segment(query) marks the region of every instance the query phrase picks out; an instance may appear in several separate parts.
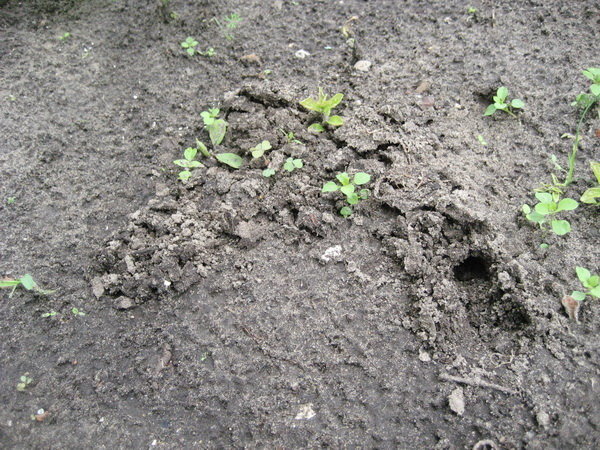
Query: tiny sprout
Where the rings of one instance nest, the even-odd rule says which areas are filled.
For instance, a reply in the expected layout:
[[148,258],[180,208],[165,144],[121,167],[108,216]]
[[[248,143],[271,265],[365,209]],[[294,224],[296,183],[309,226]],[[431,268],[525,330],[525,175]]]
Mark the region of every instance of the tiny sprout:
[[262,171],[262,176],[266,178],[268,178],[274,175],[276,172],[275,170],[271,168],[267,168]]
[[31,275],[27,274],[18,279],[8,279],[0,280],[0,288],[13,288],[9,295],[9,299],[13,295],[15,291],[18,286],[22,286],[24,289],[36,292],[43,295],[53,294],[54,290],[47,290],[40,288],[38,284],[34,281]]
[[85,316],[86,314],[86,313],[82,311],[75,307],[74,306],[71,310],[71,312],[73,315],[80,316]]
[[185,169],[179,173],[178,177],[182,182],[186,182],[190,178],[192,174],[190,169],[192,169],[205,166],[199,161],[195,160],[196,155],[200,148],[202,148],[201,152],[203,153],[202,150],[206,150],[206,147],[199,141],[197,141],[198,148],[187,147],[184,151],[184,159],[175,160],[173,163]]
[[322,119],[321,123],[314,123],[307,128],[314,132],[321,132],[325,131],[325,125],[336,127],[343,125],[344,121],[342,117],[337,115],[331,115],[331,111],[343,100],[343,94],[339,93],[330,98],[324,93],[322,88],[319,88],[318,98],[309,97],[301,101],[300,100],[300,105],[309,110],[314,111],[320,114]]
[[25,373],[24,375],[20,376],[20,381],[17,385],[16,387],[17,391],[22,392],[24,392],[28,386],[29,385],[33,382],[33,379],[29,377],[29,373]]
[[576,273],[579,280],[585,289],[585,291],[573,291],[571,295],[572,298],[578,301],[582,301],[585,300],[586,296],[589,295],[595,298],[600,299],[600,276],[596,275],[597,274],[592,275],[588,269],[577,266],[576,269]]
[[220,111],[218,108],[212,108],[208,110],[200,113],[203,120],[205,127],[209,133],[210,139],[214,147],[215,146],[221,144],[225,136],[227,129],[228,123],[224,119],[218,118]]
[[253,158],[257,159],[262,157],[266,151],[267,151],[273,148],[268,140],[263,140],[262,142],[258,144],[254,147],[250,149]]
[[591,161],[590,163],[592,171],[596,179],[597,183],[595,187],[588,188],[582,195],[580,199],[584,203],[594,205],[600,205],[600,162]]
[[184,40],[186,41],[181,42],[181,47],[185,49],[189,56],[194,56],[196,52],[196,48],[199,43],[192,37],[188,37]]
[[296,169],[302,168],[303,166],[303,160],[301,159],[295,159],[291,157],[289,157],[284,164],[283,169],[289,172],[293,172]]
[[[356,173],[352,179],[346,172],[337,174],[335,178],[339,181],[340,185],[333,181],[325,183],[322,189],[322,193],[333,192],[339,191],[346,196],[346,200],[349,205],[353,205],[357,204],[362,200],[367,199],[370,195],[370,191],[367,189],[360,189],[357,193],[357,187],[365,184],[369,182],[371,178],[370,175],[362,172]],[[349,217],[352,213],[352,209],[346,205],[340,210],[340,214],[344,217]]]
[[513,111],[515,109],[522,109],[525,105],[523,101],[519,99],[513,99],[509,101],[508,97],[509,93],[508,89],[503,86],[498,89],[496,95],[493,97],[494,103],[488,106],[484,113],[484,116],[490,116],[494,114],[497,110],[501,110],[514,117],[516,117]]
[[545,192],[537,192],[535,196],[538,202],[533,209],[527,204],[522,205],[522,210],[528,220],[539,225],[541,230],[545,231],[545,225],[550,223],[551,229],[555,234],[561,236],[571,232],[571,224],[566,220],[558,220],[553,217],[563,211],[572,211],[580,205],[575,200],[568,198],[560,199],[560,193],[556,192],[551,193]]
[[66,40],[71,37],[71,33],[70,32],[66,32],[57,39],[62,40],[64,40],[62,41]]
[[58,313],[54,311],[50,311],[42,314],[41,315],[42,318],[46,318],[56,316]]

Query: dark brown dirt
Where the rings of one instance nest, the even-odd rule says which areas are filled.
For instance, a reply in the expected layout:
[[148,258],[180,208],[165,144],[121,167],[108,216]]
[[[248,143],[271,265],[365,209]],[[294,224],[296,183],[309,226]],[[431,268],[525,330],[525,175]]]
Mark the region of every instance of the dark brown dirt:
[[[45,296],[22,290],[0,292],[0,448],[212,448],[216,447],[517,448],[597,448],[600,440],[600,307],[596,299],[583,301],[579,323],[571,322],[560,304],[563,296],[579,286],[573,268],[580,264],[598,273],[598,208],[582,207],[568,215],[574,229],[567,237],[544,236],[521,217],[520,205],[533,202],[533,189],[549,179],[551,153],[564,163],[571,144],[560,135],[573,132],[579,115],[569,102],[589,84],[580,69],[600,66],[596,38],[600,23],[596,1],[435,1],[173,1],[79,0],[0,1],[0,275],[13,278],[28,273],[55,294]],[[273,144],[268,163],[277,169],[290,156],[303,159],[304,168],[263,178],[264,163],[249,160],[237,171],[210,161],[183,185],[172,162],[197,138],[209,142],[198,113],[210,107],[220,107],[230,126],[222,150],[240,154],[266,138]],[[320,87],[345,94],[339,112],[347,122],[337,130],[315,135],[305,130],[312,117],[297,104]],[[371,173],[371,199],[361,202],[350,219],[340,218],[341,196],[319,191],[341,171]],[[576,199],[592,182],[587,162],[600,159],[597,112],[585,122],[575,181],[567,194]],[[492,92],[503,84],[527,105],[518,118],[481,116]],[[187,57],[179,44],[190,35],[216,55]],[[234,11],[243,18],[237,29],[224,30],[217,24]],[[34,380],[21,393],[15,387],[25,372]],[[339,30],[345,23],[350,26],[354,48]],[[288,143],[280,129],[294,132],[300,143]],[[361,59],[373,63],[365,73],[353,67]],[[87,314],[74,316],[73,306]]]

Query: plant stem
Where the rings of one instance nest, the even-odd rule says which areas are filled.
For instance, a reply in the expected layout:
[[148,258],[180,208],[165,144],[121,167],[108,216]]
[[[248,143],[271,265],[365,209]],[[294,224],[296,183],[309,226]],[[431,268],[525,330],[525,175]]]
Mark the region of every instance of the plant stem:
[[562,186],[567,186],[571,184],[573,180],[576,157],[578,150],[578,145],[581,138],[581,129],[584,120],[588,112],[592,106],[596,104],[596,101],[593,101],[584,109],[577,124],[576,133],[573,144],[571,153],[568,158],[569,167],[567,175],[564,182],[563,181]]

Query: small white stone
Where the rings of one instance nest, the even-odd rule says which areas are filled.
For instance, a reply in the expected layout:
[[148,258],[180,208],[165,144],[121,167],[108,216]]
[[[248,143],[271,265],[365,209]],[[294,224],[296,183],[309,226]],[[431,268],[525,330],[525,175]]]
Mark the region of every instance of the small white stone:
[[354,68],[359,71],[366,72],[370,70],[372,64],[370,61],[366,60],[359,60],[359,61],[355,63]]
[[431,357],[427,351],[420,349],[419,352],[419,360],[423,362],[429,362],[431,361]]
[[307,403],[309,404],[301,405],[299,412],[296,414],[295,419],[298,420],[307,420],[312,418],[316,415],[315,411],[314,411],[311,403]]
[[448,398],[449,405],[451,410],[460,416],[464,413],[465,407],[464,394],[462,388],[458,387],[452,392]]
[[341,259],[342,253],[342,247],[341,245],[337,245],[326,249],[321,258],[323,261],[328,262],[332,260],[338,261]]
[[295,57],[301,59],[303,59],[311,55],[310,54],[307,50],[301,49],[295,52]]

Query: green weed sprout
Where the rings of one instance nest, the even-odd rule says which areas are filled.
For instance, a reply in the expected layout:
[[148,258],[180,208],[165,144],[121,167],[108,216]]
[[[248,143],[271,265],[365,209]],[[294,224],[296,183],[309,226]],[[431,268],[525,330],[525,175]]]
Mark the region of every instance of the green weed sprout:
[[[568,160],[569,167],[564,182],[560,185],[565,186],[570,185],[573,180],[575,164],[579,143],[581,140],[581,128],[588,113],[595,105],[600,104],[600,68],[589,68],[582,71],[583,75],[592,81],[592,83],[589,88],[590,94],[586,93],[581,93],[577,95],[575,101],[571,104],[581,109],[581,112],[574,137],[568,134],[562,135],[573,139],[572,149],[569,155]],[[553,173],[553,178],[557,177]],[[600,117],[600,109],[599,114]]]
[[79,309],[75,307],[74,307],[72,308],[71,309],[71,313],[76,316],[85,316],[86,314],[86,313]]
[[276,173],[276,170],[271,168],[267,168],[262,171],[262,176],[266,178],[268,178],[272,176]]
[[18,279],[10,279],[0,280],[0,288],[13,288],[8,298],[11,298],[15,291],[17,287],[21,286],[27,290],[36,292],[43,295],[53,294],[54,290],[47,290],[40,288],[38,284],[34,281],[31,275],[27,274]]
[[493,98],[494,103],[488,106],[484,113],[484,116],[490,116],[494,114],[497,110],[503,111],[512,116],[516,118],[516,116],[513,111],[515,109],[522,109],[525,105],[523,101],[519,99],[508,100],[509,90],[503,86],[498,89],[496,94]]
[[337,115],[331,115],[331,111],[343,100],[343,94],[339,93],[330,98],[325,95],[321,87],[319,90],[319,94],[317,99],[310,97],[300,101],[300,105],[309,110],[319,113],[322,117],[322,123],[314,123],[307,128],[310,130],[316,132],[321,132],[325,131],[325,125],[336,127],[343,125],[344,121],[342,117]]
[[[371,178],[369,174],[362,172],[356,173],[352,179],[346,172],[335,175],[339,182],[339,186],[336,182],[331,181],[324,184],[322,189],[322,193],[333,192],[339,191],[346,196],[346,200],[349,205],[355,205],[359,203],[359,201],[367,199],[371,192],[367,189],[361,189],[357,191],[357,186],[361,186],[369,182]],[[347,206],[341,208],[340,213],[345,218],[349,217],[353,212],[351,207]]]
[[592,171],[596,178],[597,182],[597,186],[588,189],[581,195],[580,201],[587,204],[600,205],[600,201],[598,200],[600,197],[600,162],[591,161],[590,164]]
[[[205,166],[199,161],[195,160],[196,156],[198,152],[198,148],[187,147],[184,151],[184,159],[175,160],[173,163],[185,169],[179,173],[178,178],[184,183],[190,178],[192,174],[190,169],[192,169]],[[203,143],[197,140],[197,145],[206,148]]]
[[578,277],[582,285],[586,290],[584,291],[573,291],[571,295],[574,299],[578,301],[582,301],[589,295],[595,298],[600,299],[600,278],[597,274],[592,275],[588,269],[582,267],[576,266],[576,272]]
[[228,123],[224,119],[218,118],[220,111],[218,108],[212,108],[208,110],[201,112],[201,116],[203,120],[205,127],[209,133],[210,139],[214,146],[221,144],[223,140],[227,130]]
[[33,382],[33,379],[29,377],[29,373],[25,373],[24,375],[20,376],[19,381],[19,382],[16,387],[17,391],[22,392],[24,392],[29,385]]
[[539,225],[541,231],[546,231],[546,225],[550,223],[551,230],[557,235],[561,236],[571,232],[571,224],[566,220],[561,220],[555,219],[555,215],[564,211],[570,211],[576,209],[579,204],[575,200],[568,198],[560,199],[560,193],[556,192],[551,193],[545,192],[537,192],[535,195],[538,201],[533,210],[526,204],[522,205],[522,210],[528,220]]
[[287,143],[292,143],[301,144],[303,143],[299,140],[295,138],[295,133],[294,133],[291,131],[288,132],[283,129],[284,128],[279,128],[280,132],[283,134],[287,141]]
[[283,169],[289,172],[293,172],[295,170],[303,167],[303,160],[301,159],[295,159],[289,156],[283,166]]
[[263,140],[262,142],[253,147],[249,150],[251,153],[253,158],[257,159],[263,157],[264,153],[273,148],[268,140]]
[[69,39],[71,37],[71,33],[70,32],[66,32],[58,38],[58,39],[63,41]]
[[188,37],[180,44],[182,48],[184,48],[189,56],[194,56],[196,52],[196,47],[197,47],[199,43],[192,37]]

